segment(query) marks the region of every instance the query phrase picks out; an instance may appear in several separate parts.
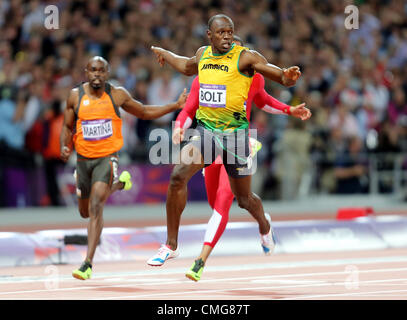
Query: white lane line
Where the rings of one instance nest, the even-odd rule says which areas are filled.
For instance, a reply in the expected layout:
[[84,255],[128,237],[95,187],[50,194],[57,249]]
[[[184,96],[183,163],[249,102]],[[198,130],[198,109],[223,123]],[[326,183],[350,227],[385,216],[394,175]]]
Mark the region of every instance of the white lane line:
[[[238,265],[212,266],[205,267],[205,273],[228,271],[226,272],[239,271],[273,269],[280,269],[312,267],[334,266],[349,265],[375,264],[384,263],[407,262],[407,256],[388,256],[386,257],[378,257],[358,258],[344,259],[322,260],[283,262],[251,264]],[[138,276],[145,276],[150,277],[156,275],[164,276],[174,274],[179,274],[184,275],[186,268],[165,268],[161,269],[152,269],[148,271],[119,272],[97,273],[93,274],[93,279],[110,278],[118,278]],[[35,277],[12,277],[4,279],[0,279],[0,284],[5,283],[34,282],[42,282],[48,280],[50,276],[39,276]],[[71,281],[73,280],[71,276],[65,275],[67,276],[60,276],[60,281]]]
[[[255,276],[243,277],[225,278],[207,279],[200,280],[200,283],[204,283],[234,281],[232,282],[241,281],[246,281],[248,280],[254,283],[258,282],[265,283],[272,281],[277,277],[277,281],[294,281],[296,280],[284,279],[278,279],[280,278],[295,277],[326,276],[342,274],[347,275],[346,269],[342,271],[323,272],[313,273],[302,273],[298,274],[276,275]],[[156,279],[146,278],[142,279],[130,279],[125,282],[141,282],[137,285],[150,286],[156,286],[158,283],[160,286],[174,284],[192,284],[191,280],[178,280],[174,279],[169,281],[165,279],[160,281]],[[94,286],[88,286],[84,286],[67,288],[47,289],[41,289],[17,291],[0,292],[0,295],[27,293],[32,293],[54,291],[60,291],[81,290],[94,289]],[[386,268],[384,269],[379,269],[359,270],[358,273],[363,274],[367,273],[394,272],[407,271],[407,268]],[[103,285],[104,288],[125,287],[130,287],[134,285],[134,283],[122,284]],[[47,281],[58,281],[58,278],[43,278],[44,286]],[[81,285],[82,283],[75,279],[69,279],[69,281]],[[315,279],[314,283],[320,281]],[[101,279],[104,281],[107,279]]]
[[[284,298],[280,300],[293,300],[310,299],[314,299],[332,297],[354,296],[365,296],[378,295],[382,295],[388,293],[394,293],[398,292],[399,293],[403,292],[407,292],[407,289],[403,290],[384,290],[378,291],[358,292],[351,292],[345,293],[331,294],[311,295],[297,296],[299,297]],[[407,299],[407,296],[404,296],[404,299]]]
[[[324,275],[347,274],[346,269],[345,271],[329,272],[311,273],[276,275],[259,276],[216,279],[201,280],[200,283],[209,283],[211,282],[249,280],[255,281],[261,279],[268,279],[286,277],[300,277]],[[14,291],[0,292],[0,295],[27,293],[49,292],[64,291],[81,290],[94,289],[94,286],[81,286],[79,287],[48,289],[40,289],[32,290]],[[403,271],[407,270],[407,268],[390,268],[386,269],[381,269],[359,270],[359,273],[388,272]],[[191,280],[178,280],[166,281],[165,279],[160,282],[160,285],[170,284],[191,283]],[[134,279],[136,282],[145,280],[148,283],[139,283],[139,285],[150,286],[157,285],[158,282],[156,278],[150,282],[151,278],[149,279]],[[42,277],[42,279],[36,279],[36,281],[43,281],[45,286],[46,281],[67,281],[66,277],[59,279],[51,279],[48,277]],[[134,285],[134,283],[124,285],[122,284],[109,285],[103,286],[104,288],[115,287],[128,287]],[[228,266],[224,266],[220,267],[211,267],[212,272],[220,271],[217,269],[223,269]],[[169,269],[164,269],[170,273],[174,273],[176,271]],[[77,280],[70,278],[68,280],[76,283],[79,281]],[[175,269],[178,273],[179,268]],[[258,267],[258,265],[253,265],[254,267]],[[122,273],[120,277],[124,277]],[[283,279],[279,281],[285,281]],[[246,264],[244,267],[246,269]]]
[[[333,283],[319,283],[298,285],[278,286],[249,287],[234,288],[228,289],[215,289],[195,291],[191,291],[173,292],[136,295],[115,297],[110,297],[96,298],[91,300],[98,300],[102,299],[105,300],[128,299],[137,299],[149,297],[166,297],[174,295],[195,295],[210,294],[218,292],[224,292],[244,290],[249,290],[253,291],[262,290],[273,290],[294,288],[317,287],[332,286]],[[387,280],[377,280],[359,281],[358,284],[359,286],[379,282],[385,282],[402,281],[407,279],[389,279]],[[354,289],[345,289],[348,282],[340,282],[334,283],[334,285],[339,286],[343,286],[345,290],[356,290]],[[282,291],[281,293],[274,293],[277,295],[285,295]],[[234,297],[235,299],[239,299],[241,297]],[[324,297],[324,295],[320,295],[320,297]],[[345,294],[338,294],[341,295],[347,295]],[[292,298],[285,298],[288,299],[294,299]],[[400,290],[402,291],[407,291],[407,290]],[[298,299],[302,299],[299,296]],[[259,291],[259,295],[261,294]]]
[[[262,290],[271,289],[275,290],[278,289],[301,288],[308,287],[339,286],[343,286],[345,289],[348,282],[338,282],[334,283],[330,282],[323,283],[301,284],[282,286],[274,286],[252,287],[235,288],[227,289],[211,289],[209,290],[174,292],[147,294],[125,296],[103,297],[93,299],[96,300],[105,299],[109,300],[120,299],[132,299],[136,298],[157,297],[165,297],[173,295],[202,294],[210,294],[218,292],[222,292],[244,290]],[[47,292],[51,294],[58,291],[67,291],[78,290],[95,289],[95,286],[83,286],[85,287],[65,288],[60,288],[52,290],[29,290],[25,291],[5,292],[0,294],[6,294],[10,295],[13,294],[30,293]],[[390,282],[398,281],[396,282],[406,281],[407,277],[402,279],[373,280],[363,281],[359,281],[358,284],[359,286],[368,284]],[[97,288],[104,288],[127,287],[132,285],[112,285],[110,286],[102,286]],[[218,279],[218,281],[222,281],[222,279]],[[189,280],[188,283],[192,283]],[[302,299],[299,296],[298,299]]]

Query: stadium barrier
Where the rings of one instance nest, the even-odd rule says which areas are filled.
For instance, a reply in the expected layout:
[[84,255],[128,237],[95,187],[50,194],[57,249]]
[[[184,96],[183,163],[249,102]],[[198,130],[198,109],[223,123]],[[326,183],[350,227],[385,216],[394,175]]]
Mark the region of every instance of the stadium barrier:
[[[377,216],[371,215],[348,220],[317,220],[277,221],[273,223],[276,242],[275,253],[295,253],[370,250],[407,247],[407,217],[393,215]],[[74,229],[64,230],[46,230],[33,233],[0,232],[0,266],[44,265],[51,264],[77,264],[83,261],[86,255],[87,244],[83,240],[87,233],[87,229]],[[161,226],[140,228],[105,228],[95,255],[94,262],[115,261],[145,261],[166,241],[166,226]],[[260,243],[257,224],[253,222],[230,222],[218,244],[213,251],[213,255],[262,255]],[[206,224],[181,226],[179,236],[180,257],[191,258],[199,254],[205,234]],[[63,240],[76,238],[80,243],[68,243]]]

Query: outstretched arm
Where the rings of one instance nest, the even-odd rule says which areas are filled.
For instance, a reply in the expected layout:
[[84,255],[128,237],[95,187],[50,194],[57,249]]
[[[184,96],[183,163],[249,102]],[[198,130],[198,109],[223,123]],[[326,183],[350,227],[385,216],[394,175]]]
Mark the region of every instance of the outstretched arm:
[[264,91],[262,94],[255,97],[254,100],[255,103],[259,108],[268,113],[275,114],[284,114],[291,115],[302,120],[307,120],[311,117],[312,113],[309,109],[305,107],[305,103],[295,106],[290,106],[283,103],[273,97],[269,95]]
[[241,53],[241,57],[239,61],[239,69],[243,72],[252,72],[253,70],[263,75],[267,78],[288,87],[295,85],[296,81],[297,81],[301,74],[300,70],[298,66],[294,66],[287,68],[280,68],[272,64],[268,63],[265,57],[256,51],[252,50],[246,50]]
[[163,66],[166,62],[172,67],[176,70],[184,74],[185,75],[190,76],[198,73],[198,63],[199,59],[197,59],[197,54],[200,58],[204,47],[200,48],[195,56],[189,58],[187,57],[177,55],[170,51],[159,47],[152,46],[151,49],[155,54],[160,65]]
[[118,105],[121,105],[124,110],[133,115],[141,119],[146,120],[150,120],[158,118],[166,114],[174,111],[182,107],[185,103],[187,97],[186,88],[180,95],[177,101],[173,103],[167,104],[163,106],[157,106],[145,105],[138,101],[132,98],[128,91],[125,88],[119,87],[115,89],[115,101],[117,101]]
[[305,102],[297,106],[290,106],[276,99],[267,93],[264,88],[264,78],[260,75],[256,75],[253,81],[252,85],[256,91],[253,100],[258,107],[264,111],[273,114],[287,114],[301,119],[302,120],[308,120],[311,116],[311,111],[305,107]]

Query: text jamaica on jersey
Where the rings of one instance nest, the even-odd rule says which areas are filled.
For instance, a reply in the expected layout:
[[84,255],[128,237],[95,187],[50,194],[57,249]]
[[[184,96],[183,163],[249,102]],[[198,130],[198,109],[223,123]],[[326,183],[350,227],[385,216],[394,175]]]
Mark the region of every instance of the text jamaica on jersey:
[[202,70],[209,69],[214,70],[218,70],[228,72],[229,70],[228,66],[224,65],[223,65],[208,63],[209,64],[204,64],[201,69]]

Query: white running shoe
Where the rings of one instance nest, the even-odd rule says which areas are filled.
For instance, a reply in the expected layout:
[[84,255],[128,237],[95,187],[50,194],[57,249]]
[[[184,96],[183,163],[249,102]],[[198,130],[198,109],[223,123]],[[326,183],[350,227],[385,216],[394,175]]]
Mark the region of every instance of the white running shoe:
[[171,250],[168,246],[163,244],[160,248],[156,254],[147,261],[147,264],[151,266],[159,266],[163,265],[165,261],[172,258],[176,258],[179,254],[178,250]]
[[275,247],[274,232],[271,223],[271,218],[269,214],[265,212],[265,216],[268,222],[269,222],[270,228],[269,232],[265,235],[260,234],[261,238],[261,245],[265,255],[271,255],[273,252]]

